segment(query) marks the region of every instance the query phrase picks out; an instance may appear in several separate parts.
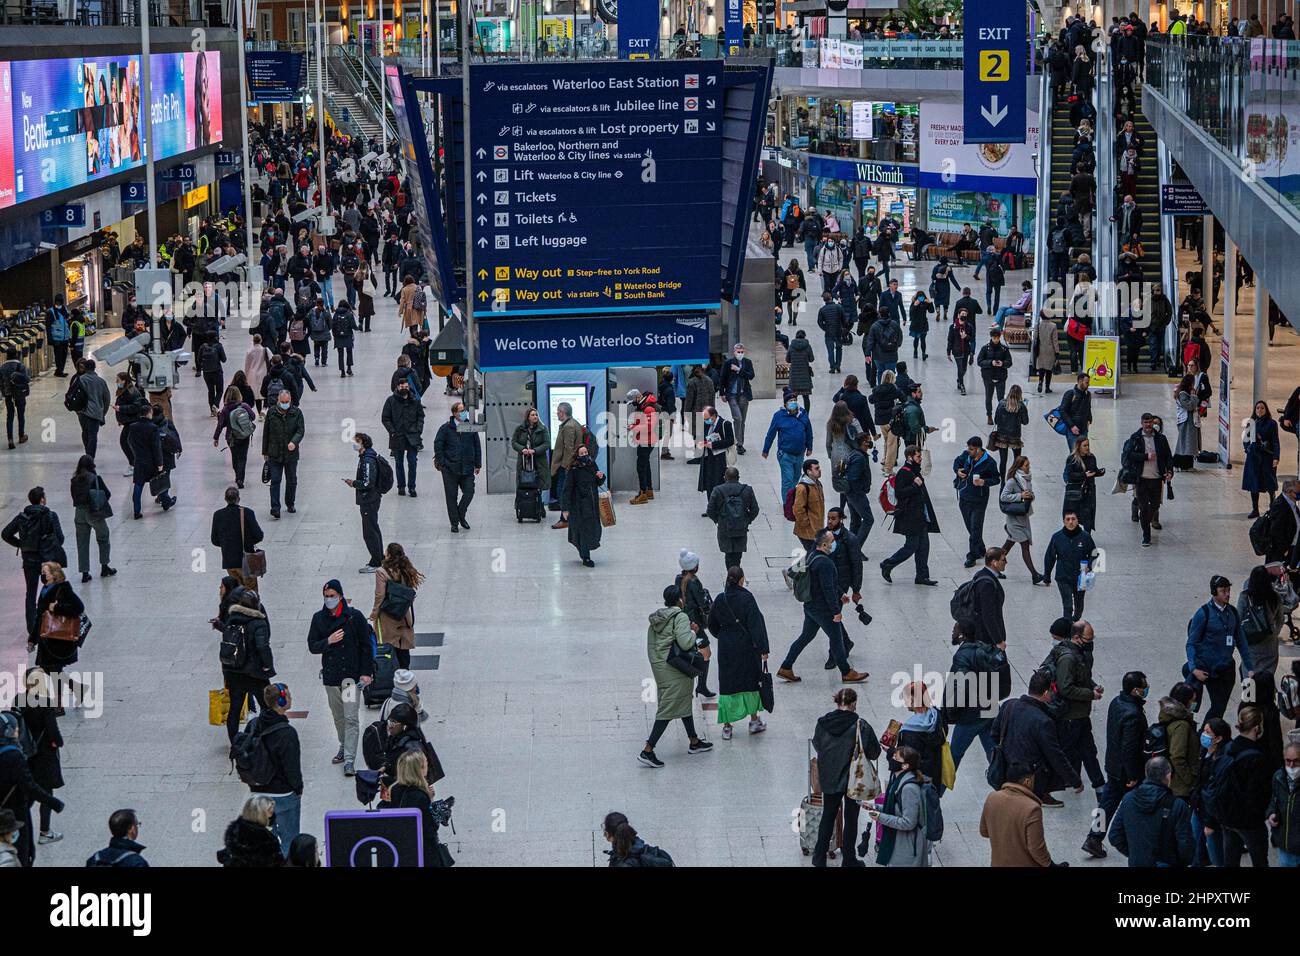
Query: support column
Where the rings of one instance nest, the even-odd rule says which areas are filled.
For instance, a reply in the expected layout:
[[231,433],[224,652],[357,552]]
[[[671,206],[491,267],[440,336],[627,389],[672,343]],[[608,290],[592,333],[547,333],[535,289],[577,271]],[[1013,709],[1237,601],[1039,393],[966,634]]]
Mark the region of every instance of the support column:
[[[1235,349],[1235,317],[1237,302],[1237,248],[1232,239],[1225,234],[1225,273],[1223,283],[1224,310],[1220,356],[1215,371],[1205,370],[1213,387],[1218,391],[1217,417],[1212,404],[1210,412],[1211,436],[1218,453],[1221,466],[1229,469],[1232,450],[1232,429],[1231,362]],[[1208,447],[1203,429],[1203,447]]]
[[1268,314],[1269,297],[1262,284],[1261,277],[1256,273],[1255,296],[1252,408],[1253,415],[1253,402],[1266,398],[1268,371],[1268,333],[1269,329]]
[[1207,305],[1207,311],[1213,313],[1213,285],[1214,223],[1214,216],[1206,214],[1203,219],[1202,256],[1202,281],[1203,297]]

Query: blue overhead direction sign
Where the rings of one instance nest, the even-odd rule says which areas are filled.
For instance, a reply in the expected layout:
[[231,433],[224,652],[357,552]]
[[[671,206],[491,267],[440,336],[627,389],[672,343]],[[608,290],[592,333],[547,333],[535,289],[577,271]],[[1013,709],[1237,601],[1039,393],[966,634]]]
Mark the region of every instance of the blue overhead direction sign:
[[741,54],[743,45],[743,30],[744,26],[742,0],[724,0],[724,30],[725,52],[726,57],[737,56]]
[[660,26],[659,0],[620,0],[618,7],[618,36],[619,58],[626,60],[644,60],[657,58]]
[[589,315],[570,317],[499,319],[478,326],[478,366],[487,371],[594,368],[634,365],[708,364],[709,332],[707,315],[658,314]]
[[1026,139],[1026,63],[1028,54],[1027,7],[1018,0],[963,0],[964,100],[964,142],[970,144],[995,143],[1023,143]]
[[602,61],[563,64],[507,65],[474,68],[472,82],[470,239],[475,257],[475,307],[478,317],[698,310],[717,308],[720,303],[723,83],[720,61]]

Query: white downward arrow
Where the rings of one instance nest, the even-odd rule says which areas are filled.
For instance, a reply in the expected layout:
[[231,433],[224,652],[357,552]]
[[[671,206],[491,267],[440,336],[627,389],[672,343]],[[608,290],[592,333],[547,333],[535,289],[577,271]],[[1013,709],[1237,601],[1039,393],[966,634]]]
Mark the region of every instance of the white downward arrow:
[[1008,108],[1004,107],[999,110],[998,108],[999,102],[997,94],[992,96],[990,106],[981,106],[981,115],[988,121],[990,125],[996,127],[1008,115]]

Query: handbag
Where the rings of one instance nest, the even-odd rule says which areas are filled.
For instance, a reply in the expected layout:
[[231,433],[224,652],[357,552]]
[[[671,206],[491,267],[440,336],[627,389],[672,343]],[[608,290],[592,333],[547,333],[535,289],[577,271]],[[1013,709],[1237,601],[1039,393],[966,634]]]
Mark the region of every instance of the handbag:
[[270,462],[269,459],[264,461],[261,474],[261,481],[265,484],[269,484],[271,480]]
[[774,713],[774,681],[768,669],[767,661],[765,659],[762,663],[762,669],[759,680],[759,687],[758,691],[761,705],[766,712]]
[[228,715],[230,704],[228,690],[224,688],[209,691],[209,724],[213,726],[219,726],[224,724]]
[[108,494],[102,483],[102,479],[96,474],[96,481],[88,490],[87,494],[89,506],[87,510],[92,519],[100,520],[112,517],[114,513],[109,502]]
[[598,495],[598,507],[600,520],[602,527],[610,527],[616,525],[616,518],[611,495],[608,491],[601,491]]
[[163,494],[169,490],[171,486],[170,479],[170,472],[165,471],[149,480],[149,488],[150,494],[156,497]]
[[78,622],[78,636],[77,641],[78,647],[82,647],[93,625],[88,616],[83,612],[80,616]]
[[956,779],[956,766],[952,754],[950,745],[946,739],[941,745],[941,782],[946,789],[950,790],[955,787]]
[[1023,516],[1029,514],[1030,502],[1024,499],[1018,499],[1020,500],[1006,501],[999,500],[1000,511],[1004,514],[1010,516]]
[[880,778],[874,761],[867,758],[862,744],[859,725],[855,730],[855,749],[848,768],[848,786],[846,792],[846,799],[858,801],[873,800],[881,794]]
[[[267,570],[266,556],[264,551],[256,548],[249,552],[245,547],[243,555],[241,571],[245,576],[258,577],[265,575]],[[240,512],[241,548],[245,539],[245,509],[240,505]]]
[[670,645],[667,659],[667,663],[680,672],[693,679],[704,675],[708,663],[703,657],[698,648],[693,646],[690,650],[682,650],[675,638]]
[[80,624],[80,619],[56,614],[52,611],[47,610],[42,617],[39,628],[39,635],[41,639],[64,641],[78,641],[81,635]]
[[1166,482],[1166,494],[1167,500],[1175,500],[1175,495],[1171,479]]

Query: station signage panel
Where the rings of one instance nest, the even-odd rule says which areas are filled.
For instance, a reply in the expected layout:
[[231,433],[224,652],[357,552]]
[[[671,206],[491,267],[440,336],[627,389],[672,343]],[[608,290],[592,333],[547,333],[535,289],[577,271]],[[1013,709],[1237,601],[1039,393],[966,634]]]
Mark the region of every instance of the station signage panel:
[[285,102],[296,101],[302,97],[304,54],[286,51],[250,51],[245,54],[245,63],[248,81],[248,99],[252,102]]
[[479,367],[486,371],[593,368],[635,365],[708,364],[709,333],[707,316],[655,313],[646,315],[581,316],[577,317],[500,319],[485,324],[479,328]]
[[722,66],[720,61],[603,62],[477,67],[472,72],[470,239],[474,253],[475,310],[478,317],[704,310],[720,307],[722,157]]
[[1000,143],[1024,143],[1026,138],[1026,75],[1028,51],[1027,10],[1025,4],[1004,0],[965,0],[963,7],[963,62],[964,144]]

